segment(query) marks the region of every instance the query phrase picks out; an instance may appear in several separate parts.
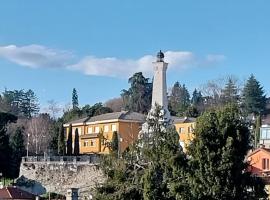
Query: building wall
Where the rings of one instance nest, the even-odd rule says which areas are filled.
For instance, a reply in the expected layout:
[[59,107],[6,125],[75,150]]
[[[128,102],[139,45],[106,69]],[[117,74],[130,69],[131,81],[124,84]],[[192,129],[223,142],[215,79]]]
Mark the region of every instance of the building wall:
[[140,132],[142,123],[132,122],[120,122],[119,125],[119,129],[118,134],[119,132],[120,148],[120,152],[122,152],[131,144],[135,141],[137,140],[139,132]]
[[189,122],[187,123],[176,123],[174,124],[177,132],[178,132],[179,136],[179,139],[180,143],[184,150],[185,151],[187,146],[188,146],[194,137],[194,134],[195,122]]
[[[262,150],[259,150],[259,151],[255,153],[248,157],[248,161],[250,166],[249,169],[252,174],[258,175],[262,175],[262,173],[270,170],[270,166],[269,166],[269,169],[263,169],[263,159],[269,159],[269,163],[270,161],[270,153],[266,151]],[[270,162],[269,164],[270,165]]]

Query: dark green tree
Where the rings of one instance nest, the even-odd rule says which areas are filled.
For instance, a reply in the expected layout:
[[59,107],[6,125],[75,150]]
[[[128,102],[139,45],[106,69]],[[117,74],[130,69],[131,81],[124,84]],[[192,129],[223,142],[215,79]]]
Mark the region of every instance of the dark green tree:
[[172,90],[171,94],[169,98],[169,105],[170,111],[172,115],[183,116],[184,116],[185,112],[189,106],[190,104],[190,95],[184,83],[182,87],[179,83],[180,82],[176,82],[173,87]]
[[78,109],[79,107],[78,96],[77,92],[75,88],[73,88],[72,95],[72,108],[74,109]]
[[79,147],[80,149],[79,144],[79,135],[77,127],[75,130],[74,145],[74,150],[73,154],[76,156],[78,156],[80,154]]
[[3,177],[11,177],[12,173],[11,175],[9,168],[10,162],[11,149],[9,143],[9,137],[7,134],[7,127],[6,129],[7,124],[12,122],[16,122],[17,118],[17,117],[11,114],[7,113],[0,112],[0,162],[0,172],[2,173]]
[[224,89],[222,90],[221,97],[224,103],[224,104],[231,103],[237,103],[239,99],[239,97],[237,87],[232,78],[229,78],[227,83],[226,84]]
[[254,75],[251,75],[247,81],[244,87],[243,92],[243,103],[246,110],[248,114],[252,114],[257,115],[261,113],[265,110],[266,102],[266,97],[264,93],[263,88],[260,84],[255,78]]
[[149,79],[144,77],[142,73],[143,72],[137,72],[131,77],[130,77],[128,81],[131,86],[128,90],[122,90],[121,97],[123,98],[124,106],[125,109],[137,112],[143,113],[147,113],[151,106],[152,90],[152,83],[149,83]]
[[22,127],[18,127],[15,132],[10,141],[10,146],[12,151],[10,163],[11,164],[11,168],[10,169],[12,173],[12,178],[16,178],[19,176],[20,166],[21,160],[24,155],[25,157],[26,151],[24,143],[23,129]]
[[118,153],[118,149],[119,149],[118,145],[119,145],[118,135],[117,131],[114,131],[113,134],[112,138],[111,147],[112,152],[117,153]]
[[34,92],[30,89],[22,94],[20,105],[20,110],[24,117],[30,118],[34,115],[38,114],[40,108],[39,107],[38,99]]
[[73,155],[72,154],[72,126],[70,125],[68,130],[67,145],[66,143],[67,149],[67,153],[65,153],[69,156]]
[[63,155],[61,156],[65,155],[66,146],[65,143],[65,136],[64,127],[61,125],[58,132],[58,155]]
[[185,113],[185,116],[188,117],[194,117],[195,118],[199,116],[199,112],[197,108],[194,106],[192,105],[188,107]]
[[218,200],[227,199],[235,200],[244,199],[257,199],[265,197],[264,186],[261,181],[254,178],[246,171],[247,165],[244,161],[247,153],[250,148],[250,143],[251,139],[249,130],[246,123],[243,120],[237,106],[235,105],[229,105],[222,109],[217,111],[205,112],[202,116],[198,118],[195,131],[195,138],[189,147],[187,152],[190,157],[189,164],[190,169],[188,178],[190,187],[191,199],[214,199]]
[[192,105],[197,106],[203,103],[203,99],[202,95],[200,91],[197,91],[196,87],[192,94],[192,98],[191,101]]

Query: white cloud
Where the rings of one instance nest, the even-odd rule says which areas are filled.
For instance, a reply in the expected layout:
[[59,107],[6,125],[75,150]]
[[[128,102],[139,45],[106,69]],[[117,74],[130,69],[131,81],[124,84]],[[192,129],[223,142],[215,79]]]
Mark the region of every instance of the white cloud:
[[[66,68],[64,69],[79,71],[87,75],[89,75],[119,77],[127,77],[133,74],[133,73],[141,71],[148,76],[152,74],[152,63],[156,58],[152,55],[146,55],[136,59],[119,59],[115,57],[111,57],[99,58],[92,55],[84,57],[74,64],[74,56],[70,52],[52,49],[39,45],[32,45],[20,47],[13,45],[8,46],[0,46],[0,57],[4,58],[17,64],[33,68]],[[224,60],[226,56],[211,54],[201,58],[194,55],[194,53],[186,51],[167,51],[165,54],[165,61],[169,63],[169,70],[181,70],[194,67],[203,67],[215,64]]]
[[8,46],[0,46],[0,57],[4,58],[10,61],[20,65],[29,67],[34,68],[40,68],[42,67],[47,68],[51,68],[66,67],[70,62],[73,56],[70,52],[57,50],[48,48],[40,45],[30,45],[26,46],[18,47],[14,45],[10,45]]

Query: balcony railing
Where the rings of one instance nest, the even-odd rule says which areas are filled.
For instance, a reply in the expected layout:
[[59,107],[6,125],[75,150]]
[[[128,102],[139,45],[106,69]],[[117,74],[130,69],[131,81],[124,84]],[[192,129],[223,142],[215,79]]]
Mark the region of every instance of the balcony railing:
[[72,156],[33,156],[23,157],[22,159],[22,163],[61,163],[81,163],[94,164],[98,164],[99,162],[99,155],[95,154],[91,154],[93,155]]

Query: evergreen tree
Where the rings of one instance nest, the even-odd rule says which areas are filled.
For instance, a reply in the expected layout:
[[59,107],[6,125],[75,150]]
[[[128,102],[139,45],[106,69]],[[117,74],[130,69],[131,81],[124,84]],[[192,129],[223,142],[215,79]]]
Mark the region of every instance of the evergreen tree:
[[192,105],[197,106],[201,104],[202,102],[203,104],[203,99],[202,95],[200,91],[198,92],[196,88],[195,89],[192,94],[192,98],[191,101]]
[[59,130],[58,133],[58,155],[63,155],[61,156],[65,155],[65,148],[66,150],[65,141],[65,135],[63,126],[61,125]]
[[261,87],[260,83],[255,79],[254,75],[251,75],[249,79],[247,81],[244,87],[243,92],[243,103],[247,113],[257,115],[261,113],[265,110],[266,102],[266,97],[264,94],[263,87]]
[[227,199],[235,200],[244,199],[257,199],[264,196],[264,185],[259,180],[255,179],[248,173],[245,171],[247,166],[244,160],[247,153],[250,148],[250,135],[249,130],[245,123],[242,119],[238,108],[234,105],[228,105],[228,106],[218,111],[212,111],[204,113],[197,121],[195,132],[195,138],[189,147],[187,152],[190,157],[189,164],[190,169],[189,174],[189,181],[191,196],[192,199],[214,199],[218,200]]
[[80,149],[79,144],[79,135],[77,127],[75,130],[74,145],[74,155],[77,156],[80,154],[79,147]]
[[74,109],[78,109],[79,107],[78,96],[77,92],[75,88],[73,88],[72,97],[72,108]]
[[237,103],[239,98],[237,88],[235,84],[232,79],[233,78],[229,78],[227,83],[226,83],[225,87],[222,91],[221,97],[223,100],[223,101],[225,104],[230,103]]
[[118,138],[118,133],[115,131],[114,130],[112,138],[111,147],[112,152],[117,153],[118,151],[118,147],[119,143]]
[[40,107],[39,109],[38,99],[33,91],[31,89],[26,92],[24,92],[22,97],[20,98],[22,99],[20,103],[20,109],[24,117],[30,118],[34,115],[38,114]]
[[11,160],[10,161],[11,167],[10,169],[12,173],[12,177],[16,179],[19,175],[20,167],[21,160],[24,155],[25,157],[26,151],[24,143],[23,128],[19,127],[18,127],[15,132],[15,133],[11,139],[10,141],[10,145],[12,150]]
[[70,125],[69,127],[67,141],[67,146],[66,144],[67,148],[67,155],[70,156],[72,155],[72,126]]
[[3,177],[10,177],[11,175],[9,168],[9,164],[11,152],[11,149],[9,143],[9,137],[6,132],[7,132],[6,126],[7,124],[12,122],[16,122],[17,118],[14,115],[7,113],[0,112],[0,162],[0,171],[3,175]]
[[150,108],[151,108],[152,88],[152,83],[149,83],[149,79],[144,77],[142,73],[143,72],[137,72],[131,77],[130,77],[128,81],[131,86],[128,90],[122,90],[121,97],[123,98],[124,106],[125,109],[137,112],[143,113],[147,113]]
[[172,90],[171,94],[169,98],[169,108],[172,115],[184,116],[185,111],[186,111],[190,104],[190,95],[185,85],[185,83],[182,87],[179,83],[180,82],[176,82],[173,87]]

